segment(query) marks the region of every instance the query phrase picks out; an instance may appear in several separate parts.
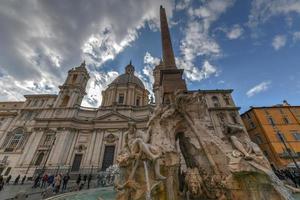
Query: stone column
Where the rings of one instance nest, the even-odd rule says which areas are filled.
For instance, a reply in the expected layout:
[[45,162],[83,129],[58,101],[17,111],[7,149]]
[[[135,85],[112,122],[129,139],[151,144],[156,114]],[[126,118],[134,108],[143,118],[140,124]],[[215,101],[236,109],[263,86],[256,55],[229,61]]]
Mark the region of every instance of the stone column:
[[102,130],[97,130],[96,133],[95,142],[95,146],[93,150],[92,157],[92,165],[99,166],[100,162],[101,148],[102,150],[103,141],[104,131]]
[[[29,140],[26,145],[24,149],[24,151],[22,157],[20,159],[20,164],[25,165],[30,165],[31,162],[39,144],[43,134],[43,131],[36,131],[38,132],[33,132],[30,137]],[[24,154],[24,158],[23,156]]]

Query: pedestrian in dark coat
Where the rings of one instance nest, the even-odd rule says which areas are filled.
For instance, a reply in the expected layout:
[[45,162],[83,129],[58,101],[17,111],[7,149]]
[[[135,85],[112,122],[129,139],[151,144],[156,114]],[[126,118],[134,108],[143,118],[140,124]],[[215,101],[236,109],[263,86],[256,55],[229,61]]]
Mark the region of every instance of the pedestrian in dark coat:
[[63,192],[67,189],[67,185],[70,178],[69,174],[66,174],[63,178],[62,192]]
[[20,177],[20,175],[18,175],[15,180],[13,184],[16,185],[18,184]]
[[50,175],[48,178],[48,186],[53,185],[54,181],[54,175]]
[[3,188],[4,184],[4,179],[2,175],[0,175],[0,192]]
[[12,176],[10,175],[9,175],[6,180],[6,184],[9,184],[10,181]]
[[21,181],[22,186],[23,185],[27,177],[26,176],[25,174]]
[[79,174],[77,180],[76,179],[76,183],[79,187],[81,180],[81,174]]
[[89,174],[88,181],[88,186],[87,186],[89,190],[90,186],[90,183],[92,179],[92,174]]
[[33,184],[32,188],[37,188],[40,183],[41,177],[40,173],[35,179],[34,182],[34,186]]

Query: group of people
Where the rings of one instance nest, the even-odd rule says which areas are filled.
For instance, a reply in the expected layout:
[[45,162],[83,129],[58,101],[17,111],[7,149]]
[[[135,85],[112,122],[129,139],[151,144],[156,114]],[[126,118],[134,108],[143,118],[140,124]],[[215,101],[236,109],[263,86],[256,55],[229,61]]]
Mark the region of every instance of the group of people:
[[53,174],[49,175],[46,172],[44,175],[40,174],[34,179],[34,183],[32,187],[33,188],[38,188],[36,187],[52,189],[53,191],[53,192],[57,193],[61,190],[63,193],[67,188],[67,186],[70,179],[70,177],[68,173],[64,175],[60,174],[58,174],[54,176]]
[[278,178],[282,180],[290,180],[294,183],[295,187],[300,187],[300,170],[294,169],[282,169],[280,170],[276,170],[274,171]]
[[[10,174],[5,180],[4,178],[1,174],[0,176],[0,192],[3,189],[5,184],[8,185],[9,185],[12,177]],[[19,183],[23,185],[26,180],[26,179],[27,178],[25,174],[22,179],[21,178],[21,177],[19,174],[15,179],[13,183],[13,185],[18,185]],[[21,179],[21,181],[19,180]]]
[[79,190],[83,189],[86,183],[87,183],[87,187],[88,189],[90,188],[90,184],[92,179],[92,174],[87,175],[86,173],[83,177],[82,179],[81,174],[79,174],[76,181],[76,186],[77,184],[78,190]]

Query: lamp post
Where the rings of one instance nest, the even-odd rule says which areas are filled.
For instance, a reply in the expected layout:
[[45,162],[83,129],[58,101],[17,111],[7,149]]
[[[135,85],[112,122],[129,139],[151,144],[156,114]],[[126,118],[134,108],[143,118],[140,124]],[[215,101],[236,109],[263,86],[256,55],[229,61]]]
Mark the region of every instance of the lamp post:
[[299,167],[295,159],[292,154],[290,149],[288,148],[286,143],[284,139],[280,133],[278,131],[277,134],[281,141],[283,143],[286,150],[287,151],[290,158],[291,159],[292,159],[297,169],[299,170]]
[[55,136],[51,145],[51,147],[49,151],[49,153],[48,153],[42,168],[41,173],[41,174],[44,173],[46,164],[49,158],[52,148],[53,147],[55,143],[56,138]]

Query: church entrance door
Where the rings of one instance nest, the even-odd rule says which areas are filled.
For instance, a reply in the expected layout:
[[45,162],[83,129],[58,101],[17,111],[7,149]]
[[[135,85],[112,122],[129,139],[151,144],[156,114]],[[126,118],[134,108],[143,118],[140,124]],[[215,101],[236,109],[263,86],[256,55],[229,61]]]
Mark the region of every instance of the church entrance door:
[[71,171],[74,172],[79,171],[81,163],[82,158],[82,154],[75,154],[74,160],[72,166]]
[[105,171],[109,166],[113,165],[114,157],[115,150],[115,146],[111,146],[113,145],[109,146],[105,146],[104,154],[102,163],[102,167],[101,171]]

